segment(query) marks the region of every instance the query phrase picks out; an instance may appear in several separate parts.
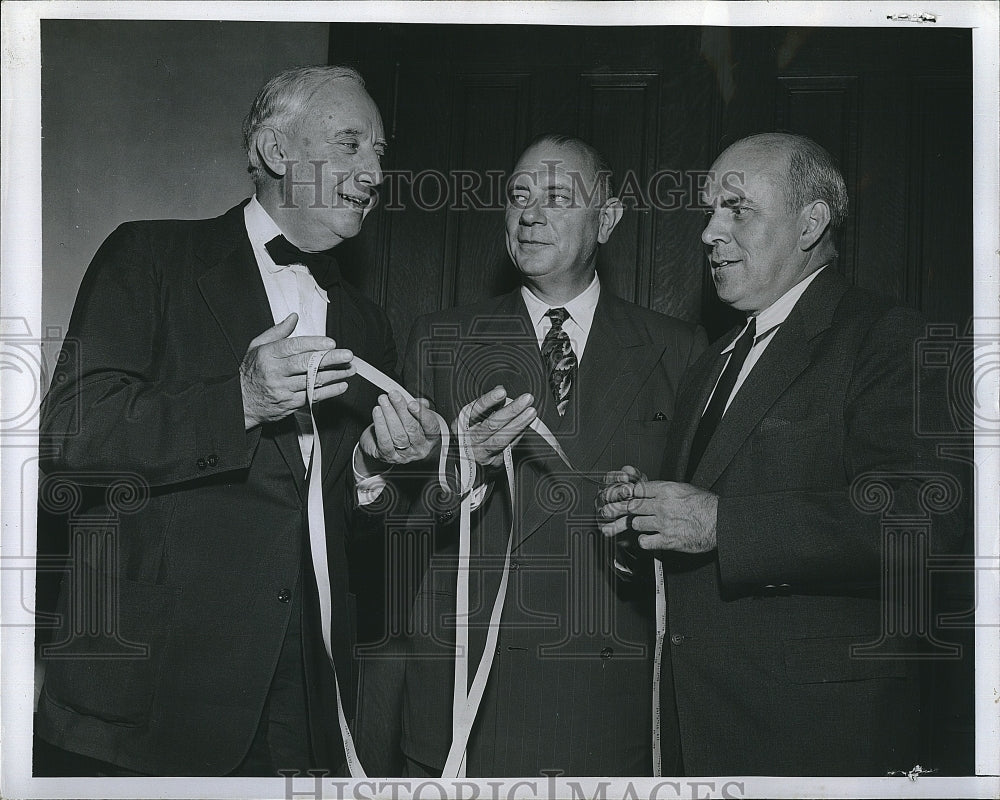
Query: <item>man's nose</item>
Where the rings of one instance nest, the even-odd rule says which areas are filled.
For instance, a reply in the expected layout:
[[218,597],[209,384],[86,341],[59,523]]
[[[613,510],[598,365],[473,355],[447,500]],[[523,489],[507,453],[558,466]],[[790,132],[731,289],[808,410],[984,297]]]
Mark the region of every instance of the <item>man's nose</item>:
[[710,216],[701,236],[702,241],[708,245],[712,245],[716,243],[728,241],[729,237],[728,228],[721,219],[721,214],[713,212]]
[[523,225],[532,225],[544,223],[545,219],[541,204],[537,199],[528,200],[521,213],[519,222]]
[[355,179],[358,183],[367,187],[372,188],[382,183],[384,177],[377,154],[373,150],[366,155],[355,174]]

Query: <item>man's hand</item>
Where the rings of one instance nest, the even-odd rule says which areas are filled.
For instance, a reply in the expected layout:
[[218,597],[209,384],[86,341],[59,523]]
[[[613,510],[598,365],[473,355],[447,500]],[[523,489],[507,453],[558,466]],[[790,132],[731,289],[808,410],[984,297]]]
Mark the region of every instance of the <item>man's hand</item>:
[[430,456],[440,444],[440,426],[437,416],[430,410],[428,401],[422,398],[409,403],[397,392],[380,396],[372,412],[373,423],[362,434],[359,445],[365,461],[366,472],[370,474],[382,471],[389,465],[398,465],[422,460]]
[[240,377],[246,430],[263,423],[278,421],[307,403],[306,384],[308,363],[314,352],[325,352],[318,372],[314,397],[316,402],[338,396],[348,389],[346,379],[354,375],[356,371],[352,364],[353,354],[350,350],[336,348],[335,340],[325,337],[290,337],[297,323],[297,315],[293,313],[280,323],[265,331],[251,341],[240,367]]
[[631,474],[624,471],[605,475],[605,483],[610,483],[598,495],[598,518],[604,522],[599,527],[605,536],[615,536],[629,529],[640,532],[637,538],[638,545],[645,550],[668,550],[686,553],[701,553],[713,550],[716,546],[716,530],[718,499],[716,495],[684,483],[638,480],[634,482],[616,480],[612,482],[608,480],[610,476]]
[[622,488],[640,482],[648,481],[646,475],[634,467],[627,465],[618,470],[607,471],[601,480],[606,489],[599,494],[597,502],[598,507],[612,500],[626,499],[631,496],[631,490]]
[[467,429],[461,435],[458,431],[458,419],[451,425],[455,436],[462,436],[463,443],[467,443],[477,464],[492,467],[500,466],[503,462],[503,452],[506,447],[516,443],[537,415],[533,405],[533,397],[527,393],[520,396],[508,405],[503,405],[508,396],[504,387],[498,386],[464,407],[460,413],[460,419],[468,417]]

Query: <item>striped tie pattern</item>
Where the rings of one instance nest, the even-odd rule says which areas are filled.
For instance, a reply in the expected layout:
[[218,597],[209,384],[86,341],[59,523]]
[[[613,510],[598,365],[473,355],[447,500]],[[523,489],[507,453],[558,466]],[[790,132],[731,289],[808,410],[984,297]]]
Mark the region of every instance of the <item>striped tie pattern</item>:
[[569,398],[577,367],[577,357],[573,351],[568,335],[562,327],[569,315],[565,308],[560,307],[550,309],[545,313],[552,321],[552,325],[542,341],[541,353],[549,369],[549,382],[559,416],[564,415],[569,403]]

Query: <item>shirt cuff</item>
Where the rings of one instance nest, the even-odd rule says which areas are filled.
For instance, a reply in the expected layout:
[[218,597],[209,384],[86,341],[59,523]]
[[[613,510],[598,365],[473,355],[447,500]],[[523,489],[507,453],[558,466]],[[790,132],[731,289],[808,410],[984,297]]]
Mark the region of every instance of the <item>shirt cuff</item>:
[[352,468],[355,480],[357,501],[359,506],[369,505],[378,499],[386,485],[385,475],[391,470],[391,466],[382,473],[368,474],[360,457],[359,442],[355,446],[352,458]]
[[490,490],[492,485],[489,481],[471,490],[469,494],[471,501],[470,510],[475,510],[481,506]]

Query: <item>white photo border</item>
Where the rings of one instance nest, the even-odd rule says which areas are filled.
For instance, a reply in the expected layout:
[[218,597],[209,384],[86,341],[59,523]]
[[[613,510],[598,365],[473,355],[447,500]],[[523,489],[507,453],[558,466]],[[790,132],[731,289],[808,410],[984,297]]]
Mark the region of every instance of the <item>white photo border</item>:
[[[1000,93],[1000,25],[996,3],[956,1],[917,4],[900,2],[616,2],[137,2],[5,0],[2,5],[2,232],[0,240],[0,335],[39,335],[42,330],[41,262],[42,256],[40,19],[210,20],[215,21],[478,23],[553,25],[695,25],[712,26],[895,27],[914,25],[971,29],[973,50],[973,120],[974,300],[975,334],[991,341],[993,359],[1000,341],[1000,184],[998,97]],[[7,438],[0,429],[0,481],[2,509],[0,663],[2,796],[18,798],[228,798],[232,797],[317,798],[414,798],[462,797],[466,800],[572,797],[698,798],[703,797],[991,798],[1000,796],[1000,521],[996,488],[1000,483],[1000,444],[977,436],[976,549],[977,558],[975,660],[976,776],[897,778],[780,778],[733,776],[710,779],[573,779],[426,781],[394,779],[348,780],[200,778],[32,778],[33,626],[37,441]],[[0,419],[7,420],[39,400],[26,384],[1,375]],[[978,384],[976,402],[997,420],[1000,390],[994,380]],[[934,15],[934,23],[914,21],[925,12]]]

